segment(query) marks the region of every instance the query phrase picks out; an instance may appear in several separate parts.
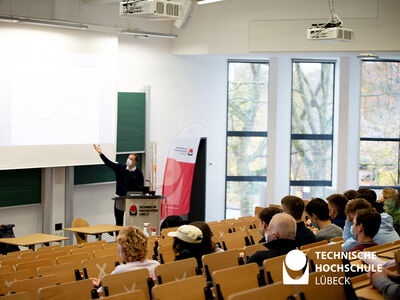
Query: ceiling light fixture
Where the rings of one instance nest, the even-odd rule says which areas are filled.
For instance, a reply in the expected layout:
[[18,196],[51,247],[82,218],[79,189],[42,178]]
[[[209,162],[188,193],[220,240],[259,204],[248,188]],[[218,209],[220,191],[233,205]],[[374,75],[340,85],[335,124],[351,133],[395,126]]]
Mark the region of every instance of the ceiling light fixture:
[[4,16],[0,16],[0,21],[4,22],[15,23],[21,23],[37,25],[41,25],[55,27],[63,28],[76,29],[81,29],[85,30],[88,29],[88,25],[83,25],[83,24],[64,21],[56,20],[43,19],[29,18],[22,17]]
[[141,31],[127,30],[121,30],[120,33],[122,34],[139,36],[150,37],[169,38],[173,39],[179,37],[175,34],[171,34],[152,32]]

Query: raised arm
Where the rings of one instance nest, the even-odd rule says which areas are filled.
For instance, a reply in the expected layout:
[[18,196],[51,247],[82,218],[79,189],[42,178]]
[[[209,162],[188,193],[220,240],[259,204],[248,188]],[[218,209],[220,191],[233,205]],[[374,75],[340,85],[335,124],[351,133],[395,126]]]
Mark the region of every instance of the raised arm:
[[107,166],[113,170],[117,170],[118,166],[118,164],[111,161],[102,153],[100,145],[93,144],[94,148],[96,151],[100,156],[100,157],[106,166]]

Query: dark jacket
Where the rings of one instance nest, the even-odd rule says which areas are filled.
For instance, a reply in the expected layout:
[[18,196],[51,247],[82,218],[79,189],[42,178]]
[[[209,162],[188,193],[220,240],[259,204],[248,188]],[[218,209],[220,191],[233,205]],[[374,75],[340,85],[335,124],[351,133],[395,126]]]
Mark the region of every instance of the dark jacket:
[[296,244],[295,240],[283,239],[277,239],[272,241],[265,244],[265,247],[269,249],[265,251],[258,251],[250,257],[248,261],[246,262],[249,263],[255,262],[260,266],[262,266],[264,260],[286,254],[290,251],[296,248]]
[[137,167],[135,171],[127,171],[127,166],[123,164],[115,163],[111,161],[103,154],[101,154],[100,157],[106,165],[114,171],[116,178],[116,194],[119,196],[125,196],[127,193],[127,191],[140,191],[144,184],[144,178],[142,173]]
[[297,247],[299,247],[299,248],[303,245],[309,244],[312,243],[317,242],[316,238],[314,234],[311,230],[306,227],[303,221],[299,222],[297,222],[297,226],[295,239]]
[[342,229],[343,229],[345,224],[346,218],[346,214],[344,213],[340,213],[342,214],[338,214],[335,218],[331,220],[332,223],[336,225]]

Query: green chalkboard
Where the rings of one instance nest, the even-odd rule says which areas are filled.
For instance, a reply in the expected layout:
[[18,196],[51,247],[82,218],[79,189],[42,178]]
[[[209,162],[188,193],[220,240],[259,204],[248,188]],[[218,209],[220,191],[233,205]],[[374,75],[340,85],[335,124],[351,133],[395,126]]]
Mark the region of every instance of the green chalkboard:
[[122,152],[145,152],[145,131],[146,97],[145,93],[134,93],[120,92],[118,95],[118,107],[117,130],[117,153]]
[[[116,160],[120,163],[125,163],[129,153],[136,152],[144,152],[145,148],[145,117],[146,97],[146,93],[135,93],[119,92],[118,97],[117,138],[117,155]],[[104,165],[100,165],[80,166],[74,167],[74,184],[77,185],[110,182],[116,181],[115,180],[114,172]],[[139,155],[139,160],[138,167],[141,168],[142,155]]]
[[41,169],[23,169],[19,170],[8,170],[0,171],[0,207],[31,204],[37,203],[41,203]]

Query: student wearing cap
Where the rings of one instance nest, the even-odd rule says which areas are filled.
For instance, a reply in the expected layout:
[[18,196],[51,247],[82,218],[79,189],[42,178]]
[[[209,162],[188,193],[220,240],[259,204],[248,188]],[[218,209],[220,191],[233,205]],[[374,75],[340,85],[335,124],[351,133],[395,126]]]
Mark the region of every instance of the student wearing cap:
[[202,246],[203,235],[201,230],[197,227],[192,225],[183,225],[178,227],[177,231],[169,232],[168,235],[174,237],[174,241],[172,247],[176,255],[175,261],[189,258],[194,257],[196,259],[200,268],[202,264],[201,258],[205,251]]

